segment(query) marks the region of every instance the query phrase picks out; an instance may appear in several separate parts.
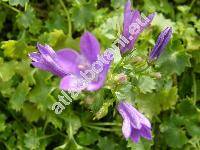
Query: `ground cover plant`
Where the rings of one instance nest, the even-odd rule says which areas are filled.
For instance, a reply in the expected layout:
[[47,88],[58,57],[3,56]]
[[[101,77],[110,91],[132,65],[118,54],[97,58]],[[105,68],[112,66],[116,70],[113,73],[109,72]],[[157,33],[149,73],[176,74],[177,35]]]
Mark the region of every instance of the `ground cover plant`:
[[[97,150],[161,150],[174,149],[195,150],[200,149],[200,54],[200,9],[200,0],[141,0],[128,1],[124,0],[46,0],[42,1],[36,0],[0,0],[0,149],[17,150],[35,150],[52,149],[59,150],[63,149],[70,150],[86,149]],[[79,77],[79,72],[83,71],[97,59],[98,54],[104,54],[121,35],[129,40],[129,29],[131,18],[140,18],[140,13],[144,14],[150,20],[140,28],[139,32],[124,47],[118,43],[118,50],[114,55],[114,59],[104,65],[103,71],[81,90],[79,94],[73,95],[71,91],[71,82]],[[62,111],[59,115],[52,108],[61,98],[66,99],[65,93],[72,98],[66,102]],[[59,51],[68,48],[71,55],[65,51]],[[77,63],[74,58],[79,58]],[[78,87],[73,87],[76,92]]]

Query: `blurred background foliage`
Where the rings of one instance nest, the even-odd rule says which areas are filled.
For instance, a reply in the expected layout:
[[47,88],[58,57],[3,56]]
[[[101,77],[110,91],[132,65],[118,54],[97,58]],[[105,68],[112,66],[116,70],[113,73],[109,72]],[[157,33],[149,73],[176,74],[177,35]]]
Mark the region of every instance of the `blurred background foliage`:
[[[53,149],[58,150],[62,149],[71,150],[81,149],[104,150],[149,150],[147,149],[164,150],[170,149],[199,150],[200,148],[200,50],[200,1],[196,0],[132,0],[134,9],[138,9],[145,14],[157,12],[157,15],[152,24],[139,38],[135,46],[136,50],[132,54],[127,56],[121,64],[117,64],[117,69],[111,69],[110,73],[107,78],[106,86],[97,92],[91,93],[87,92],[83,93],[69,105],[61,115],[56,115],[51,109],[51,105],[58,100],[57,96],[60,94],[59,85],[59,79],[46,72],[33,68],[27,55],[29,52],[37,51],[35,46],[37,42],[49,44],[56,50],[66,47],[74,48],[79,51],[79,40],[82,33],[87,30],[91,32],[97,37],[101,44],[102,51],[111,46],[112,42],[120,35],[123,18],[123,8],[126,0],[42,0],[0,0],[0,149],[4,149],[13,150],[17,149],[22,150],[30,149],[34,150]],[[122,135],[121,130],[122,119],[118,114],[116,110],[116,102],[124,99],[130,101],[151,120],[153,128],[153,141],[147,141],[143,139],[137,144],[125,140]],[[142,58],[147,57],[149,51],[153,46],[160,31],[167,26],[173,26],[173,37],[167,47],[165,52],[152,68],[144,72],[139,71],[145,62]],[[127,75],[128,79],[126,83],[118,83],[116,79],[118,74],[123,73]]]

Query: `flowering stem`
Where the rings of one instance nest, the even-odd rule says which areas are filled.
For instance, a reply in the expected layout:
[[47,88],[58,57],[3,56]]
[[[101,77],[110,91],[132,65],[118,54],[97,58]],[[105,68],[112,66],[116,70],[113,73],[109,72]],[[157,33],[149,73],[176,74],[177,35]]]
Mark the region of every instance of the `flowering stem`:
[[193,81],[193,93],[194,95],[193,104],[195,104],[197,99],[197,90],[196,77],[195,73],[193,71],[192,75]]
[[5,3],[1,2],[2,5],[8,8],[9,8],[14,11],[18,13],[20,13],[20,10],[17,9]]
[[71,37],[72,37],[72,28],[70,15],[67,9],[66,8],[64,3],[63,0],[59,0],[59,1],[65,12],[67,16],[68,24],[68,36]]

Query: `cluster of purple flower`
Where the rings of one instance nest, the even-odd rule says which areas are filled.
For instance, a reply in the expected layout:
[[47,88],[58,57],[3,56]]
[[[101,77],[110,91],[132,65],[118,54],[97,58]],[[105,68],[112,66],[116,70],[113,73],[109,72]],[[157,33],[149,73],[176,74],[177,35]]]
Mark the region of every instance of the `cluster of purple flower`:
[[[68,48],[63,49],[55,52],[50,46],[38,44],[37,47],[40,53],[36,52],[32,53],[28,56],[33,60],[32,65],[43,70],[48,71],[62,78],[60,84],[60,89],[67,91],[71,91],[72,89],[79,92],[83,90],[94,91],[100,89],[104,84],[106,77],[108,71],[111,64],[112,59],[108,58],[110,54],[106,54],[100,57],[100,45],[97,39],[90,33],[86,31],[83,35],[80,40],[80,53]],[[152,138],[151,133],[151,125],[148,119],[146,118],[139,112],[130,104],[126,102],[120,102],[118,106],[118,110],[124,120],[123,122],[122,131],[126,139],[127,138],[131,138],[134,142],[138,142],[140,136],[150,140]],[[155,15],[155,13],[151,14],[147,17],[142,19],[139,11],[131,9],[131,4],[130,0],[125,4],[124,15],[124,20],[123,27],[122,38],[125,43],[126,44],[118,42],[121,55],[133,49],[134,44],[140,34],[145,28],[149,26]],[[158,38],[156,43],[149,56],[149,60],[151,61],[158,58],[161,54],[169,41],[172,33],[171,27],[168,27],[162,31]],[[96,74],[92,76],[92,80],[89,80],[86,85],[80,88],[80,84],[85,84],[85,81],[81,82],[83,76],[86,76],[88,69],[92,69]],[[94,63],[99,61],[103,65],[96,64]],[[100,68],[95,67],[99,66]]]

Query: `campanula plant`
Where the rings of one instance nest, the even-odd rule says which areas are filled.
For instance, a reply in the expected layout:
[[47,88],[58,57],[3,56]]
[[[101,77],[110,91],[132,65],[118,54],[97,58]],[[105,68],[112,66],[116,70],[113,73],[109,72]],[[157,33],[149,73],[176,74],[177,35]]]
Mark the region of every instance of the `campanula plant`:
[[56,1],[52,0],[35,1],[25,0],[2,0],[0,4],[0,102],[0,150],[22,149],[39,150],[53,149],[76,150],[132,150],[143,149],[147,150],[156,149],[181,149],[196,150],[200,149],[199,128],[200,70],[199,18],[199,1],[173,0],[135,0],[60,0]]
[[[69,48],[65,48],[57,51],[54,51],[49,45],[45,45],[37,44],[38,52],[34,52],[28,55],[33,60],[32,65],[43,70],[48,71],[61,78],[60,89],[66,91],[80,91],[84,90],[93,91],[99,90],[99,89],[104,87],[105,80],[112,61],[107,63],[103,65],[101,71],[94,75],[90,71],[90,75],[92,78],[87,85],[80,88],[80,84],[79,83],[83,77],[83,71],[89,73],[88,69],[90,69],[99,58],[100,52],[100,45],[97,39],[89,32],[85,32],[80,39],[80,54],[74,50]],[[134,142],[138,143],[141,136],[149,140],[152,140],[151,125],[149,120],[129,103],[124,101],[122,103],[122,99],[119,99],[119,103],[117,107],[118,110],[123,119],[122,132],[126,139],[130,138]],[[125,5],[124,12],[124,16],[123,29],[122,36],[129,40],[124,47],[118,46],[122,54],[131,50],[140,34],[145,28],[149,26],[153,19],[156,13],[151,14],[147,17],[142,19],[142,18],[138,10],[131,10],[131,4],[130,0],[129,0]],[[159,36],[157,41],[153,49],[150,54],[149,59],[153,60],[159,57],[162,52],[169,41],[172,33],[172,29],[168,26]],[[112,82],[112,86],[115,87],[115,82]],[[115,71],[111,69],[111,72],[115,73]],[[122,83],[130,82],[126,80]],[[123,76],[127,76],[125,74],[121,73]],[[55,110],[56,105],[54,105]],[[134,75],[137,76],[137,73]],[[117,93],[117,90],[114,92]]]

